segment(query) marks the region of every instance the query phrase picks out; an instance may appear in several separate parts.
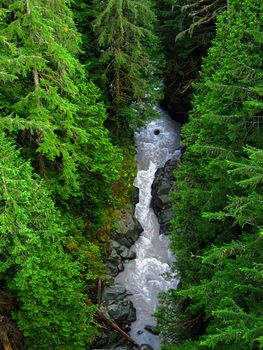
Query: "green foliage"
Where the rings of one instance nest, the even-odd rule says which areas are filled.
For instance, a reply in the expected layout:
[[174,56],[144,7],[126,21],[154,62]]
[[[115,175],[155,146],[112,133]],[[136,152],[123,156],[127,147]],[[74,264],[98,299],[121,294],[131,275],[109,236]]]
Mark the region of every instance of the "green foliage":
[[[134,171],[133,150],[125,139],[119,140],[118,135],[127,125],[135,127],[142,116],[152,115],[152,106],[158,98],[160,90],[157,66],[161,64],[158,49],[159,42],[155,33],[156,19],[152,1],[124,0],[84,0],[80,1],[46,0],[0,0],[0,126],[1,130],[0,149],[0,262],[1,289],[7,289],[18,302],[18,309],[12,307],[13,317],[24,334],[27,349],[86,349],[97,329],[93,319],[94,307],[86,305],[92,303],[96,280],[105,275],[103,255],[111,227],[130,195],[130,184]],[[189,108],[189,95],[193,82],[198,81],[201,58],[211,44],[215,20],[218,15],[216,36],[202,66],[200,83],[194,86],[193,106],[189,124],[183,128],[184,143],[187,147],[183,162],[178,166],[173,198],[176,217],[173,223],[172,248],[177,258],[176,267],[180,272],[181,283],[177,291],[172,290],[161,296],[162,303],[157,315],[165,350],[212,349],[255,350],[263,347],[262,280],[262,183],[263,175],[262,130],[262,28],[259,21],[263,13],[263,5],[257,0],[232,0],[224,13],[225,1],[168,0],[155,2],[160,22],[158,27],[166,53],[166,104],[180,102],[174,110],[180,114]],[[114,124],[107,117],[98,89],[86,76],[87,69],[102,87]],[[111,143],[105,124],[117,130],[115,143],[124,144],[125,162],[121,168],[121,151]],[[70,5],[74,10],[75,20],[83,36],[77,33]],[[13,144],[21,148],[20,155]],[[62,213],[55,208],[55,202]],[[80,64],[78,56],[85,65]]]
[[23,330],[27,349],[85,349],[95,330],[93,319],[93,308],[85,304],[83,290],[84,286],[80,278],[80,266],[65,253],[61,245],[66,233],[60,223],[60,218],[48,191],[41,180],[32,175],[32,170],[29,164],[18,158],[18,153],[2,133],[0,141],[0,152],[1,156],[0,167],[1,180],[0,201],[0,232],[1,236],[0,251],[1,268],[0,273],[1,280],[5,281],[10,291],[14,293],[20,305],[20,309],[13,314],[18,323],[19,328]]
[[[97,329],[93,319],[94,308],[86,305],[84,300],[94,301],[94,287],[98,278],[105,275],[102,253],[102,248],[97,245],[94,231],[105,222],[105,206],[111,206],[114,200],[112,184],[119,179],[122,159],[119,149],[111,143],[108,130],[103,126],[107,117],[104,105],[99,101],[100,95],[98,88],[86,78],[84,69],[78,60],[80,37],[75,28],[69,2],[59,1],[26,0],[22,1],[0,0],[0,111],[0,128],[20,149],[23,160],[18,160],[15,150],[3,138],[0,149],[0,154],[3,180],[1,206],[1,280],[8,285],[9,290],[18,301],[18,310],[13,315],[26,338],[26,349],[81,349],[87,347]],[[59,206],[62,216],[55,210],[53,201]],[[42,176],[43,182],[36,178],[36,172]],[[34,176],[29,163],[24,161],[30,161],[34,171]],[[8,159],[8,146],[11,154]],[[84,296],[83,289],[89,294]]]
[[192,84],[199,80],[199,70],[201,66],[201,61],[210,46],[210,43],[215,34],[215,18],[222,10],[226,4],[226,0],[208,0],[204,1],[188,0],[157,0],[158,29],[162,42],[167,63],[164,76],[165,80],[165,95],[164,104],[174,115],[176,119],[185,122],[187,118],[187,114],[190,108],[190,97],[192,93]]
[[[118,170],[120,166],[121,157],[117,148],[110,143],[108,132],[103,125],[106,115],[104,106],[98,102],[99,92],[92,82],[86,80],[84,71],[77,59],[79,36],[75,29],[71,13],[64,1],[53,1],[29,0],[24,2],[18,1],[2,1],[3,10],[0,30],[1,36],[13,45],[8,45],[2,42],[1,48],[3,52],[2,65],[8,74],[0,88],[0,103],[2,115],[0,122],[1,128],[6,130],[17,139],[17,143],[23,148],[23,154],[26,159],[30,159],[38,172],[45,177],[54,194],[63,201],[76,197],[80,200],[84,197],[96,206],[97,191],[93,190],[94,182],[106,190],[102,194],[103,199],[109,195],[111,182],[118,178]],[[95,176],[101,180],[94,180]]]
[[200,83],[196,84],[192,110],[189,123],[183,128],[184,143],[187,147],[184,160],[175,172],[176,180],[173,196],[176,217],[173,223],[172,248],[177,258],[176,267],[180,272],[181,282],[177,292],[173,291],[161,297],[163,306],[157,315],[164,338],[167,345],[163,349],[259,349],[262,344],[262,325],[263,317],[261,305],[262,295],[262,237],[261,233],[263,201],[262,194],[262,84],[262,57],[260,51],[262,44],[261,29],[258,22],[263,13],[263,5],[254,0],[230,1],[229,8],[218,17],[216,37],[203,64]]
[[[156,20],[151,1],[109,0],[103,3],[96,1],[97,5],[98,14],[93,22],[93,26],[97,40],[99,61],[103,68],[98,70],[102,82],[108,91],[111,108],[116,120],[117,128],[125,126],[129,121],[131,112],[135,109],[139,109],[140,114],[144,111],[139,106],[144,104],[147,100],[156,101],[156,67],[160,58],[157,47],[158,41],[154,31],[154,27]],[[127,107],[133,102],[138,102],[139,105],[133,105],[131,110],[127,115]]]

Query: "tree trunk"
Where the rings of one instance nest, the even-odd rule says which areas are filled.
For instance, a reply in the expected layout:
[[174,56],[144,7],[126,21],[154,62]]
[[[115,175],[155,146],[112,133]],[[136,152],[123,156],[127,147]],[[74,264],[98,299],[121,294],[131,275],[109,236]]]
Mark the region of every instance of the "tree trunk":
[[105,311],[97,311],[96,314],[97,318],[105,322],[109,325],[115,330],[127,341],[131,344],[137,349],[138,349],[138,344],[135,343],[132,338],[117,325],[110,317]]
[[2,343],[4,350],[12,350],[12,347],[6,332],[0,332],[0,339]]

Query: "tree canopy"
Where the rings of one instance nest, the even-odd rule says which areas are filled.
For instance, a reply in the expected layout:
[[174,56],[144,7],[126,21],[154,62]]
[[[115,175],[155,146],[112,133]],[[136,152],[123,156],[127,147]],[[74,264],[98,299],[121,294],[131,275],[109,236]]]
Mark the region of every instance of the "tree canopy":
[[81,267],[77,262],[73,262],[69,255],[64,252],[62,244],[66,234],[65,228],[61,225],[59,212],[55,208],[54,203],[50,197],[50,193],[40,179],[32,174],[32,169],[28,162],[23,162],[15,148],[2,133],[0,140],[0,147],[1,159],[0,163],[1,183],[0,200],[1,206],[0,213],[0,231],[1,235],[0,252],[1,265],[0,277],[14,294],[20,305],[19,310],[15,311],[13,315],[17,321],[19,328],[24,331],[26,349],[45,349],[49,348],[64,349],[86,349],[85,345],[91,340],[95,329],[93,318],[93,308],[85,304],[84,286],[80,278]]
[[186,151],[176,169],[172,196],[174,215],[171,230],[171,248],[176,257],[175,269],[179,270],[180,282],[177,290],[171,290],[160,296],[160,307],[156,315],[164,350],[214,349],[223,350],[258,350],[263,347],[262,278],[262,202],[263,163],[262,140],[262,27],[263,3],[257,0],[102,0],[22,0],[0,0],[0,288],[0,343],[14,350],[54,349],[77,350],[91,348],[99,329],[95,315],[97,308],[97,282],[106,276],[105,261],[109,252],[110,233],[114,230],[118,218],[126,208],[135,170],[132,133],[142,119],[154,117],[154,107],[163,95],[162,104],[176,120],[186,123],[181,130]]
[[156,60],[159,60],[158,54],[158,40],[154,30],[156,19],[151,0],[142,1],[132,0],[109,0],[103,3],[96,1],[97,5],[98,13],[93,23],[96,40],[99,50],[99,60],[103,68],[99,71],[100,75],[103,79],[104,89],[106,84],[113,114],[115,117],[118,129],[122,125],[129,123],[126,116],[128,114],[131,118],[131,112],[127,113],[127,108],[134,102],[141,102],[146,101],[149,95],[154,95],[154,74],[156,74]]
[[[167,345],[162,349],[259,349],[262,345],[262,272],[262,136],[262,57],[260,51],[262,43],[261,27],[258,21],[263,12],[263,6],[254,0],[231,1],[228,7],[218,18],[216,36],[203,63],[201,73],[201,81],[195,85],[192,110],[189,123],[183,127],[184,144],[188,147],[183,161],[175,172],[176,181],[173,195],[175,219],[173,223],[172,248],[177,258],[176,266],[180,272],[181,280],[178,292],[172,291],[163,297],[164,306],[159,312],[160,327],[167,342],[181,345]],[[172,308],[173,313],[167,313]]]

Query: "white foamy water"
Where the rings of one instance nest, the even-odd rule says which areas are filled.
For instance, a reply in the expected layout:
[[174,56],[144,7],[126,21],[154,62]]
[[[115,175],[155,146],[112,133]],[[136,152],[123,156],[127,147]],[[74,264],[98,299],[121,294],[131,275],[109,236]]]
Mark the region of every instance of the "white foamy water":
[[151,199],[151,188],[154,178],[157,169],[164,166],[167,161],[172,158],[179,158],[181,154],[178,150],[180,143],[180,126],[172,121],[165,113],[160,112],[161,118],[151,122],[139,132],[135,134],[135,140],[137,148],[137,156],[138,172],[133,186],[139,187],[139,202],[136,206],[135,211],[135,216],[141,224],[143,231],[140,237],[131,249],[135,251],[137,256],[135,260],[130,261],[126,263],[124,271],[116,277],[116,281],[124,286],[131,295],[130,298],[137,312],[137,319],[131,326],[131,330],[130,334],[134,341],[140,345],[144,344],[148,344],[155,350],[159,350],[160,346],[159,337],[152,334],[143,328],[147,325],[152,326],[156,325],[153,315],[156,310],[157,304],[157,297],[160,292],[169,290],[171,288],[176,288],[178,281],[172,273],[170,266],[172,262],[173,258],[168,249],[168,240],[166,236],[159,234],[159,224],[156,216],[150,207]]

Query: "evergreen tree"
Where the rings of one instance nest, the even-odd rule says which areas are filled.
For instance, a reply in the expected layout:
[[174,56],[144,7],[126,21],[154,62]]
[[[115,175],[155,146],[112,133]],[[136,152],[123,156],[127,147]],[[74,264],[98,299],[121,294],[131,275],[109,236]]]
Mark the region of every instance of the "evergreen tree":
[[[164,296],[164,305],[158,317],[164,317],[166,323],[164,335],[175,342],[178,338],[169,338],[172,326],[174,329],[173,333],[185,338],[191,338],[200,325],[206,318],[207,333],[197,341],[185,341],[180,345],[163,347],[167,350],[178,349],[182,350],[191,348],[198,349],[258,349],[263,346],[263,315],[261,306],[262,294],[262,284],[263,278],[262,271],[263,249],[262,221],[263,199],[262,187],[263,179],[263,150],[247,147],[246,152],[249,156],[249,160],[244,159],[242,163],[230,163],[231,170],[228,171],[239,180],[235,183],[243,189],[243,194],[235,197],[230,197],[228,205],[221,212],[204,214],[211,220],[218,220],[222,221],[227,217],[232,217],[243,229],[241,239],[219,246],[213,246],[202,256],[202,262],[210,271],[198,284],[179,291],[177,298],[174,292],[170,292],[169,297]],[[184,297],[185,308],[169,314],[165,312],[167,300],[171,297],[177,300]],[[247,228],[253,224],[254,230],[249,232]],[[180,319],[173,320],[180,314]]]
[[155,15],[150,0],[145,1],[119,0],[108,0],[103,2],[97,1],[99,13],[94,22],[94,28],[97,39],[99,50],[100,61],[103,67],[98,73],[104,78],[103,82],[106,86],[110,100],[110,105],[117,124],[117,129],[126,124],[125,115],[127,112],[127,108],[132,102],[148,100],[149,94],[154,95],[154,90],[150,83],[154,81],[154,62],[158,57],[156,47],[158,42],[154,33]]
[[0,145],[0,172],[1,176],[0,203],[0,259],[1,263],[0,273],[1,285],[3,281],[16,298],[19,304],[19,309],[12,313],[17,322],[19,327],[24,333],[26,350],[37,349],[86,349],[96,329],[93,320],[93,308],[85,304],[84,286],[81,281],[80,268],[79,264],[73,261],[63,250],[62,243],[66,233],[60,223],[60,217],[58,212],[55,208],[49,192],[45,187],[43,181],[32,175],[32,170],[30,164],[21,160],[14,146],[7,141],[5,135],[1,132]]
[[186,0],[157,0],[158,28],[164,49],[166,61],[166,67],[164,72],[165,94],[163,104],[169,111],[173,115],[176,120],[184,122],[187,121],[188,115],[191,105],[190,101],[193,83],[199,80],[199,72],[201,65],[202,58],[206,53],[215,34],[215,20],[218,15],[226,6],[226,0],[208,0],[204,1]]
[[[8,244],[1,247],[1,278],[4,284],[8,284],[8,289],[19,302],[19,310],[16,314],[17,321],[26,338],[27,349],[81,349],[87,347],[96,328],[92,320],[93,308],[85,306],[83,293],[84,285],[81,280],[86,283],[85,290],[89,292],[94,286],[90,281],[95,280],[105,272],[101,256],[101,249],[94,242],[96,237],[92,236],[92,226],[101,225],[105,217],[102,209],[112,201],[112,182],[119,177],[121,157],[119,150],[111,144],[108,131],[102,126],[106,118],[105,108],[98,100],[100,94],[94,84],[86,79],[83,68],[77,59],[79,37],[74,26],[71,12],[64,1],[43,1],[39,0],[11,1],[1,1],[0,18],[0,107],[1,111],[0,126],[21,149],[21,156],[30,161],[34,168],[43,178],[51,193],[47,192],[43,184],[35,183],[24,169],[20,179],[25,189],[17,189],[19,198],[11,201],[26,206],[18,209],[21,213],[21,235],[13,243],[11,231],[18,218],[13,217],[14,224],[5,214],[2,224],[3,237],[10,236]],[[63,211],[60,218],[50,198],[51,195]],[[22,160],[15,163],[9,172],[16,174],[16,167],[22,167]],[[62,250],[62,243],[74,258],[75,262]],[[5,143],[0,153],[4,162]],[[12,194],[14,190],[17,180],[12,179]],[[23,195],[26,199],[25,203],[20,199]],[[8,213],[12,213],[13,203]],[[31,238],[26,238],[27,230]],[[2,264],[9,259],[10,263]]]
[[262,101],[262,58],[260,51],[262,44],[262,29],[258,20],[263,14],[263,5],[255,0],[231,1],[228,9],[218,17],[216,37],[202,67],[200,83],[196,84],[192,110],[189,123],[183,129],[184,143],[187,147],[184,160],[175,173],[174,209],[176,217],[173,224],[172,248],[177,257],[176,265],[181,275],[181,281],[178,291],[173,291],[162,297],[164,307],[159,312],[160,327],[166,342],[174,345],[165,346],[164,349],[259,349],[262,344],[262,311],[261,307],[262,293],[262,235],[258,234],[262,225]]
[[[88,200],[93,208],[100,208],[103,201],[110,197],[110,183],[118,177],[118,170],[121,158],[119,152],[110,142],[108,133],[103,124],[106,118],[104,106],[98,102],[99,92],[92,82],[86,80],[83,68],[77,60],[76,55],[79,51],[79,37],[74,25],[71,12],[68,7],[66,2],[61,0],[55,1],[32,0],[18,1],[0,1],[1,9],[0,36],[12,45],[6,45],[2,39],[1,48],[2,55],[1,60],[2,65],[13,80],[4,81],[0,88],[0,106],[2,115],[0,123],[2,129],[8,130],[9,134],[16,138],[18,144],[23,150],[23,155],[26,159],[30,159],[36,170],[45,178],[57,199],[61,201],[67,201],[73,198],[78,198],[78,202],[82,209],[86,207],[91,220],[92,214],[87,207],[83,205],[82,198]],[[92,187],[99,186],[101,195],[99,203],[97,197],[97,189]],[[100,215],[95,213],[94,220]]]

